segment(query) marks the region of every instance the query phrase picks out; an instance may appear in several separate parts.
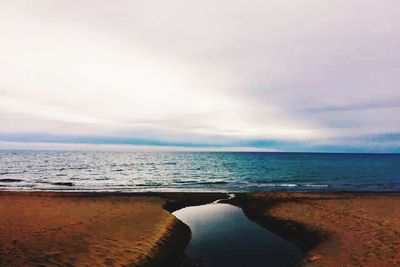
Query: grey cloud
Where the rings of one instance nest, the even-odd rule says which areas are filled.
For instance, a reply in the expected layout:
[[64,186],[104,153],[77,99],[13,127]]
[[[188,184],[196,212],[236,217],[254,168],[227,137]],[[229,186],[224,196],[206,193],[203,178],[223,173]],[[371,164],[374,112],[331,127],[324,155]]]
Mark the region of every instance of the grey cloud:
[[[348,136],[391,133],[400,131],[400,122],[395,114],[400,106],[400,34],[400,7],[397,0],[377,1],[367,0],[271,1],[185,1],[181,0],[165,1],[60,1],[41,0],[36,2],[18,0],[0,4],[3,8],[3,33],[19,45],[23,34],[32,33],[32,42],[15,52],[36,53],[42,45],[55,57],[53,66],[45,66],[42,72],[18,73],[17,78],[0,78],[0,96],[12,95],[71,109],[90,117],[115,121],[115,125],[100,126],[95,130],[127,135],[148,135],[154,138],[180,138],[192,141],[220,136],[233,139],[236,131],[245,135],[247,130],[259,131],[262,126],[274,128],[305,129],[316,132],[320,140],[334,138],[338,142]],[[150,116],[142,109],[134,110],[132,116],[122,116],[130,111],[127,107],[141,104],[139,100],[127,97],[115,84],[123,78],[133,81],[136,73],[126,72],[110,59],[119,55],[123,58],[134,51],[147,61],[166,62],[169,68],[190,77],[183,91],[197,90],[211,97],[220,94],[216,101],[236,99],[240,104],[231,102],[228,109],[217,103],[208,110],[194,114],[190,109],[173,106],[161,114]],[[107,48],[98,53],[111,54],[97,62],[95,53],[84,58],[74,58],[74,52],[88,44],[89,51],[103,45]],[[65,50],[71,53],[76,68],[67,69],[69,76],[56,76],[65,69],[56,63]],[[52,133],[60,125],[71,125],[61,122],[44,123],[37,119],[37,125],[43,124]],[[86,73],[86,67],[104,67],[104,72],[91,76]],[[18,126],[21,131],[37,130],[23,123],[31,119],[27,116]],[[91,134],[94,129],[81,124],[79,131]],[[167,94],[162,99],[165,103],[180,96]],[[124,64],[139,61],[134,53]],[[82,90],[70,95],[67,90],[80,86]],[[98,101],[98,106],[88,106],[91,96]],[[104,75],[110,69],[116,73],[115,78]],[[36,39],[47,33],[50,39]],[[225,124],[223,135],[218,124]],[[16,28],[14,36],[7,28]],[[0,45],[0,53],[8,53]],[[14,63],[22,67],[28,62]],[[10,69],[3,63],[0,67]],[[57,89],[62,97],[57,98]],[[21,88],[32,86],[31,90]],[[45,92],[43,88],[52,88]]]
[[327,106],[319,107],[314,107],[305,109],[301,109],[298,111],[309,112],[342,112],[358,110],[375,109],[399,108],[400,108],[400,100],[387,100],[385,101],[374,101],[363,103],[357,103],[346,105]]

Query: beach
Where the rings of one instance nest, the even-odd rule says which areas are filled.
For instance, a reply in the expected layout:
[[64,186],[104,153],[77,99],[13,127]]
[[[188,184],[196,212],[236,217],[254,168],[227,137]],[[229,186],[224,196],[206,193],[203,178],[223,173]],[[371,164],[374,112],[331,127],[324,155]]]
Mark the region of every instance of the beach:
[[[173,257],[182,252],[190,239],[190,229],[170,213],[186,206],[206,204],[218,199],[225,198],[227,194],[217,193],[65,193],[16,192],[0,192],[0,265],[5,266],[161,266],[168,264],[173,267]],[[242,193],[227,202],[242,208],[246,215],[252,220],[298,245],[307,255],[300,264],[304,266],[398,266],[400,262],[399,242],[400,238],[400,195],[395,193],[342,193],[332,194],[272,193]]]
[[[163,207],[165,200],[159,197],[135,195],[67,193],[44,193],[0,192],[0,266],[119,266],[123,265],[136,266],[142,266],[151,260],[153,263],[164,256],[173,254],[177,250],[182,249],[190,238],[190,229],[179,221]],[[197,197],[195,201],[201,201],[202,197]],[[206,197],[205,201],[212,201]]]
[[325,194],[279,193],[250,193],[238,195],[232,202],[242,207],[248,216],[269,229],[294,242],[304,250],[308,252],[300,266],[400,266],[400,193],[347,193]]

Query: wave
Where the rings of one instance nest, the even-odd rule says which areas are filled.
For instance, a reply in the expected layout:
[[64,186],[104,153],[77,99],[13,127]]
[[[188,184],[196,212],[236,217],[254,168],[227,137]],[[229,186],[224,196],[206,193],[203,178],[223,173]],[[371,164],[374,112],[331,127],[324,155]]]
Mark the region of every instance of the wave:
[[229,184],[229,182],[225,181],[206,181],[202,182],[198,182],[197,184],[207,185],[208,184]]
[[265,186],[272,187],[296,187],[300,186],[298,184],[290,183],[268,183],[270,184],[265,184]]
[[50,184],[53,184],[51,185],[64,186],[74,186],[75,184],[71,182],[55,182]]
[[141,184],[136,184],[133,186],[144,187],[159,187],[165,185],[161,183],[143,183]]
[[174,181],[174,183],[189,185],[208,185],[229,184],[229,182],[222,180],[218,180],[200,181],[188,180],[184,181],[180,180],[178,181]]
[[173,181],[174,183],[183,184],[188,184],[197,183],[197,181],[193,180],[177,180]]
[[85,170],[89,169],[89,166],[80,166],[76,167],[73,167],[61,168],[60,171],[63,170]]
[[267,181],[270,183],[282,184],[289,183],[293,184],[294,183],[299,184],[303,184],[309,182],[319,181],[321,179],[313,178],[299,178],[289,179],[291,178],[285,179],[281,179],[277,178],[279,179],[268,179]]
[[109,177],[101,176],[99,177],[94,178],[94,180],[98,181],[109,180],[111,179]]
[[304,186],[309,187],[317,187],[322,188],[327,187],[330,185],[324,184],[307,184]]
[[23,174],[27,172],[26,170],[21,170],[23,171],[2,171],[1,170],[0,175],[12,175],[19,174]]
[[275,187],[311,187],[322,188],[327,187],[330,185],[324,184],[308,184],[290,183],[269,183],[267,184],[263,184],[260,186]]
[[12,183],[10,182],[21,182],[25,180],[20,179],[6,178],[4,179],[0,179],[0,182],[8,183],[8,182]]

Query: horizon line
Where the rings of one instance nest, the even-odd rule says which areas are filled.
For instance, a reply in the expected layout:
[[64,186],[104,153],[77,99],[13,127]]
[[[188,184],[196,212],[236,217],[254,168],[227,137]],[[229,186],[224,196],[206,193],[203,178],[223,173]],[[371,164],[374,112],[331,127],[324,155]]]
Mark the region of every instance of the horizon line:
[[103,144],[81,143],[42,142],[20,142],[0,141],[0,151],[76,151],[121,152],[244,152],[267,153],[303,153],[326,154],[400,154],[399,152],[381,152],[377,151],[373,152],[357,151],[317,151],[295,150],[284,150],[273,148],[245,147],[247,146],[240,147],[236,146],[197,147],[183,146],[142,145],[120,144]]

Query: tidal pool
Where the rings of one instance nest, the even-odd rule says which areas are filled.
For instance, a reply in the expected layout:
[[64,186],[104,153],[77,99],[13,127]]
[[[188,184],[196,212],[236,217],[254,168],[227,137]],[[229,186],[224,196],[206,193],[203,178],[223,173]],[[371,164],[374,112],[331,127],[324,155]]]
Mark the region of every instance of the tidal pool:
[[293,266],[298,262],[304,254],[301,249],[292,243],[282,238],[276,234],[260,226],[246,217],[241,208],[228,204],[217,203],[184,208],[173,213],[176,217],[189,226],[192,232],[192,238],[184,253],[185,262],[191,262],[183,265],[210,267],[221,267],[225,266],[234,267],[252,266],[253,267],[261,266],[286,267]]

